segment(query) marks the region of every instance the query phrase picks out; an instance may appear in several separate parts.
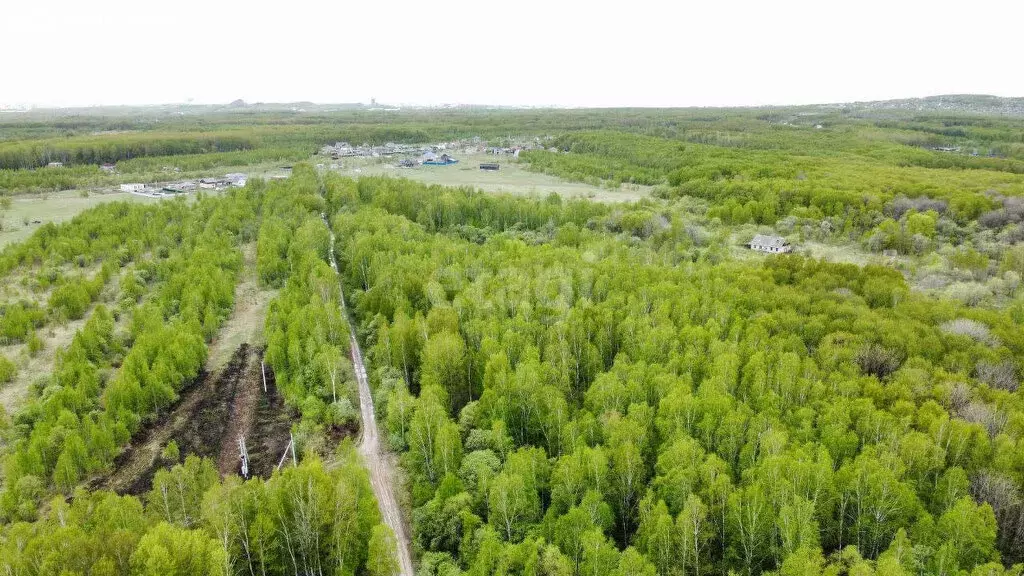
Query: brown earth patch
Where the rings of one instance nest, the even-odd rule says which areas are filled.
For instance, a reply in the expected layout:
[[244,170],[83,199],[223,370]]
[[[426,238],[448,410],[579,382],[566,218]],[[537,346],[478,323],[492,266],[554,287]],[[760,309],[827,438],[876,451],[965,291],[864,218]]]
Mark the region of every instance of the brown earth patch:
[[94,486],[129,494],[140,494],[149,490],[157,470],[174,463],[162,461],[161,453],[170,440],[176,442],[182,457],[191,454],[214,459],[222,475],[238,474],[240,462],[237,441],[239,435],[245,435],[250,457],[250,474],[269,476],[277,462],[273,452],[280,453],[288,443],[291,418],[269,376],[267,393],[264,393],[260,367],[261,351],[242,343],[236,350],[223,370],[215,374],[205,373],[194,386],[183,393],[181,400],[173,410],[146,427],[115,461],[114,472],[93,482]]

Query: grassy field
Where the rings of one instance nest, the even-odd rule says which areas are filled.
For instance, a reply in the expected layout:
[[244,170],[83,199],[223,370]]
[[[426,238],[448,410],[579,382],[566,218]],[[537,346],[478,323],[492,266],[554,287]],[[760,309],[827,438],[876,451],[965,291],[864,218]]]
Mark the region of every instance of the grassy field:
[[[333,163],[339,165],[338,171],[352,178],[366,175],[383,175],[407,178],[425,183],[450,186],[470,186],[489,192],[504,192],[519,195],[546,195],[553,192],[565,197],[581,197],[604,202],[631,201],[640,199],[649,195],[650,187],[642,186],[623,187],[616,190],[575,182],[570,182],[554,176],[529,171],[510,156],[476,155],[455,155],[460,163],[447,166],[419,166],[412,168],[398,168],[396,159],[351,158],[325,162],[328,166]],[[500,162],[500,170],[496,172],[483,171],[479,169],[479,163]],[[325,163],[322,158],[314,158],[313,163]]]
[[[41,225],[48,222],[58,223],[69,220],[82,211],[104,202],[114,201],[155,202],[160,199],[142,197],[122,192],[89,192],[88,196],[82,196],[79,191],[70,190],[45,194],[17,196],[13,197],[10,209],[2,212],[2,229],[0,229],[0,249],[10,243],[18,242],[28,237]],[[37,220],[41,224],[32,224]]]

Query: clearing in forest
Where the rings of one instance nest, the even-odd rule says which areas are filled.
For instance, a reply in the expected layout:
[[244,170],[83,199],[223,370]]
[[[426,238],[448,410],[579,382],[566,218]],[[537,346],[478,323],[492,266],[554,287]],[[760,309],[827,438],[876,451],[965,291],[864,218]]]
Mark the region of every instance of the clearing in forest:
[[[44,346],[34,354],[30,354],[27,343],[20,343],[0,346],[0,355],[14,362],[18,368],[13,380],[0,386],[0,405],[9,415],[17,412],[28,397],[33,383],[39,378],[52,372],[57,352],[70,344],[78,331],[84,326],[99,303],[109,304],[115,297],[119,289],[117,280],[113,279],[104,287],[100,296],[91,304],[81,319],[67,321],[52,321],[48,319],[48,323],[36,332]],[[37,300],[45,306],[46,298],[36,295],[31,300]],[[7,302],[18,299],[10,296],[11,291],[7,291]]]
[[[376,159],[344,159],[332,162],[340,165],[339,172],[353,178],[369,175],[381,175],[409,179],[429,184],[449,186],[466,186],[480,189],[486,192],[544,196],[552,192],[568,198],[585,198],[602,202],[614,202],[635,201],[649,196],[651,186],[625,185],[615,190],[579,182],[572,182],[550,175],[526,170],[526,164],[515,161],[511,156],[477,155],[455,155],[460,163],[446,166],[418,166],[411,168],[401,168],[395,165],[398,160],[389,158],[383,163]],[[479,169],[479,164],[499,162],[499,171],[483,171]],[[314,163],[324,163],[323,158],[314,158]]]
[[57,351],[69,345],[77,331],[86,324],[90,314],[86,314],[83,318],[73,321],[48,325],[37,333],[42,339],[45,345],[34,356],[29,354],[27,344],[17,344],[0,347],[0,354],[14,362],[19,367],[13,380],[0,388],[0,405],[9,414],[15,414],[28,397],[32,385],[36,380],[52,371]]

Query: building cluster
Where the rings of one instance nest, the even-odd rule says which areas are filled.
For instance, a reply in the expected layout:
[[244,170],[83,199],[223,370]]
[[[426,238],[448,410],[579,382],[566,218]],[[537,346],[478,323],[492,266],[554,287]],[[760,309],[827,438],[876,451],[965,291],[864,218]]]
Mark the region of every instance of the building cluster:
[[222,189],[234,186],[239,187],[245,186],[247,179],[247,175],[243,173],[231,173],[219,178],[210,177],[200,179],[198,183],[198,187],[204,189]]
[[443,142],[423,144],[404,144],[388,143],[378,146],[365,144],[354,146],[347,142],[338,142],[333,145],[325,145],[320,150],[320,155],[334,159],[351,158],[372,158],[398,156],[406,157],[398,164],[403,167],[411,166],[410,161],[420,164],[432,161],[428,158],[432,154],[438,156],[445,154],[450,156],[455,154],[470,155],[488,154],[495,155],[511,155],[516,156],[523,150],[544,149],[540,138],[512,141],[506,146],[493,146],[482,140],[480,136]]
[[364,144],[357,146],[353,146],[346,142],[338,142],[334,145],[326,145],[321,148],[320,154],[324,156],[329,156],[334,159],[357,157],[381,157],[405,154],[417,154],[423,151],[421,146],[413,145],[388,143],[381,146],[372,146],[368,144]]
[[447,153],[441,153],[440,155],[432,151],[425,152],[420,158],[418,162],[422,165],[435,166],[445,166],[457,163],[459,161]]
[[120,191],[140,195],[155,197],[184,194],[192,192],[198,189],[215,190],[221,190],[231,187],[241,187],[246,185],[247,175],[243,173],[232,173],[221,177],[215,177],[203,178],[197,181],[187,180],[163,184],[126,183],[120,185]]

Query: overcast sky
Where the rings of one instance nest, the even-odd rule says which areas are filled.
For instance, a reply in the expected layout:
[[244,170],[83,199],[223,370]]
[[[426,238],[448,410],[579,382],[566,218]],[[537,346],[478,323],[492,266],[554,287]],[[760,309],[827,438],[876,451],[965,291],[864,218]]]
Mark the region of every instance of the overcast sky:
[[70,106],[102,104],[223,103],[239,98],[249,102],[369,102],[424,104],[454,103],[580,106],[706,106],[820,103],[966,93],[1024,96],[1023,1],[835,0],[580,1],[544,0],[325,1],[201,0],[6,0],[0,12],[0,104]]

